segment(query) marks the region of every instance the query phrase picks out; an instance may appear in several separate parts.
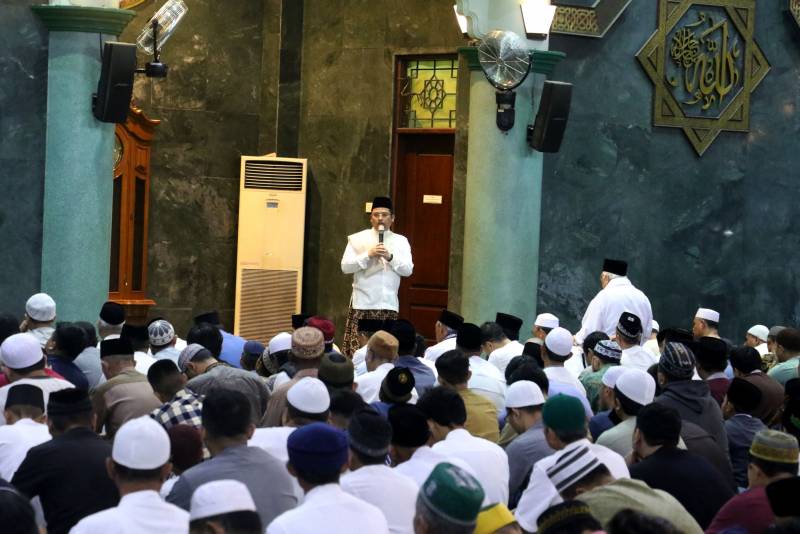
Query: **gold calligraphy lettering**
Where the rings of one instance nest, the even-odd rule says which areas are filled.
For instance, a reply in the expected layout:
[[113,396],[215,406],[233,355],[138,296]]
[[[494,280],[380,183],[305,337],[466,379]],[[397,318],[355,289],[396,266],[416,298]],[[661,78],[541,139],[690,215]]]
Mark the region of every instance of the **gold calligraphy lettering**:
[[669,55],[683,77],[683,83],[673,75],[667,78],[668,83],[675,88],[682,87],[690,97],[682,103],[691,106],[699,103],[703,112],[714,106],[722,109],[726,97],[737,89],[742,83],[742,76],[737,61],[741,54],[739,42],[736,36],[731,37],[728,19],[723,18],[716,23],[708,13],[699,12],[696,21],[677,29],[673,35]]

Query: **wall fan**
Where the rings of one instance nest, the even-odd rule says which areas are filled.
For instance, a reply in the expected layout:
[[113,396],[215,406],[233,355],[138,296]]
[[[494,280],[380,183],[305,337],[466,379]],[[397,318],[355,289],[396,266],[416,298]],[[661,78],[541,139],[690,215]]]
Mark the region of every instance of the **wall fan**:
[[523,83],[530,71],[531,65],[531,56],[525,40],[513,32],[496,30],[487,34],[480,42],[478,46],[478,56],[481,67],[487,79],[496,89],[497,116],[496,120],[498,128],[503,131],[507,131],[513,128],[515,120],[515,111],[514,107],[516,94],[513,90]]

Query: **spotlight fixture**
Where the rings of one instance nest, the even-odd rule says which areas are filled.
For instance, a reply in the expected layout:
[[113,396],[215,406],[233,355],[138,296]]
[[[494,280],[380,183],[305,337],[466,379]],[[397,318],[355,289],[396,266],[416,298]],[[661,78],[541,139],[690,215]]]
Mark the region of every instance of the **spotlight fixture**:
[[547,38],[549,34],[550,28],[554,19],[557,7],[550,4],[550,0],[522,0],[520,5],[527,39],[536,40],[543,40]]
[[463,15],[458,12],[458,6],[454,3],[453,8],[457,21],[460,30],[464,38],[467,39],[469,38],[468,31],[468,24],[467,17]]

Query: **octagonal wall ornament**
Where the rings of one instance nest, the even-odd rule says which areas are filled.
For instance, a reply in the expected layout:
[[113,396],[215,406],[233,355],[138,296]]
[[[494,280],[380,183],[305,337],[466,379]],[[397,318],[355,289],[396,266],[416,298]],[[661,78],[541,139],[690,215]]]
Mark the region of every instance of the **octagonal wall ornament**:
[[653,125],[682,128],[698,155],[702,156],[722,130],[747,133],[749,127],[751,95],[770,70],[770,66],[754,37],[756,0],[659,0],[658,13],[658,28],[636,56],[654,85]]
[[557,5],[557,8],[550,32],[560,34],[599,38],[603,37],[623,13],[632,0],[552,0],[552,4]]

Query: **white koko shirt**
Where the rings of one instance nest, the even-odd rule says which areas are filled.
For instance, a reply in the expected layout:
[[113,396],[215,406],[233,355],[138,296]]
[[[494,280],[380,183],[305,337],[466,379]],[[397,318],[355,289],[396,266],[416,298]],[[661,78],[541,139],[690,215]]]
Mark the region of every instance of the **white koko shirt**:
[[390,534],[414,534],[413,521],[416,509],[416,501],[419,490],[418,486],[412,479],[385,465],[368,465],[347,473],[340,478],[340,485],[342,490],[362,500],[375,506],[382,511],[388,523]]
[[582,344],[586,336],[596,331],[601,331],[610,336],[615,334],[617,324],[622,313],[627,311],[638,316],[643,326],[641,340],[645,341],[650,338],[652,319],[652,311],[650,302],[644,293],[635,287],[627,277],[612,279],[592,300],[589,304],[582,320],[582,327],[575,335],[575,339],[578,344]]
[[118,506],[101,511],[86,517],[71,529],[70,534],[122,534],[145,533],[172,534],[187,534],[189,530],[189,513],[175,505],[165,502],[156,491],[145,490],[131,493],[124,496],[120,499]]
[[455,334],[446,338],[440,342],[426,349],[424,354],[424,358],[429,361],[434,362],[444,353],[456,349],[456,336]]
[[507,454],[500,446],[485,439],[473,436],[465,428],[458,428],[449,432],[444,440],[433,445],[433,451],[449,457],[457,458],[471,466],[477,479],[480,483],[484,490],[486,498],[490,503],[508,503],[509,489],[509,467]]
[[384,234],[384,245],[393,256],[390,262],[378,257],[372,258],[368,256],[368,251],[378,244],[378,232],[371,228],[348,236],[348,242],[341,261],[341,269],[344,274],[353,274],[352,308],[358,310],[399,310],[398,293],[400,278],[409,276],[414,272],[410,246],[407,239],[402,235],[386,230]]
[[0,478],[10,481],[31,448],[51,439],[47,424],[36,422],[28,418],[24,418],[11,425],[0,426]]
[[380,509],[343,491],[337,483],[313,487],[305,496],[304,502],[295,508],[285,512],[272,521],[266,529],[266,534],[287,534],[310,533],[341,534],[366,533],[373,534],[389,534],[387,521]]

